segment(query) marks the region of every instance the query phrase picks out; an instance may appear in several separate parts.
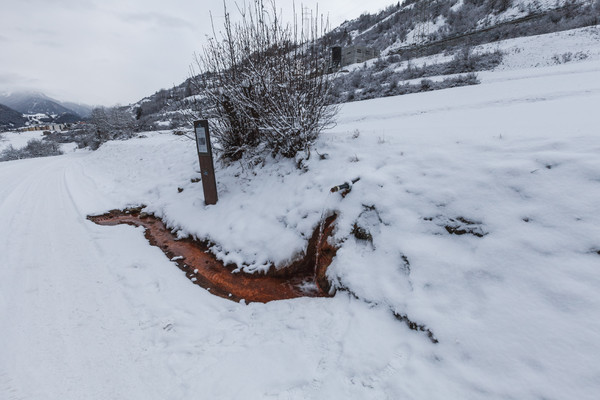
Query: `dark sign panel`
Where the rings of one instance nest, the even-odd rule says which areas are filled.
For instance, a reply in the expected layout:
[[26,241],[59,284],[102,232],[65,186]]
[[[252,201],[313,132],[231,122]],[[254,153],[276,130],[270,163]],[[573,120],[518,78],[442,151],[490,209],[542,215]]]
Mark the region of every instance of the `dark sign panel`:
[[208,123],[206,120],[194,121],[195,133],[198,153],[204,155],[211,155],[210,146],[210,140],[208,130]]

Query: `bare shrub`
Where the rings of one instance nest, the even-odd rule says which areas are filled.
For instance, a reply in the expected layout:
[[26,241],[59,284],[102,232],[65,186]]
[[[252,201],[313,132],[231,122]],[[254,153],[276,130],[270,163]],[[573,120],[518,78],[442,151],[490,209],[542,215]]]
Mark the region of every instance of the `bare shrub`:
[[24,148],[16,149],[11,145],[10,145],[0,153],[0,161],[9,161],[21,159],[43,157],[59,155],[63,154],[58,143],[48,140],[43,140],[31,139]]
[[218,144],[217,150],[224,161],[238,160],[244,157],[262,157],[267,153],[292,158],[299,152],[307,152],[322,130],[333,125],[337,107],[328,105],[329,93],[332,87],[327,73],[328,65],[325,61],[328,47],[326,42],[317,40],[322,26],[313,21],[309,32],[299,31],[297,22],[292,25],[281,22],[274,2],[270,2],[268,11],[263,0],[254,0],[250,5],[239,8],[240,22],[233,23],[225,6],[225,20],[222,32],[218,35],[214,32],[192,68],[195,75],[192,80],[195,91],[203,94],[208,101],[209,109],[196,109],[197,117],[210,119],[212,133]]
[[93,109],[88,121],[82,127],[70,132],[69,141],[75,141],[79,147],[88,147],[94,151],[102,144],[110,140],[121,140],[131,138],[135,136],[136,122],[132,114],[126,108],[117,106],[109,108],[99,107]]

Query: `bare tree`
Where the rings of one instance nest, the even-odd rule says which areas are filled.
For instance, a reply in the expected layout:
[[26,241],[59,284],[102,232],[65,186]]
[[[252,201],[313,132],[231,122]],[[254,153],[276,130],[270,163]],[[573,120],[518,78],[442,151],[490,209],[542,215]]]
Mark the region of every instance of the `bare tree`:
[[88,121],[84,126],[85,133],[82,144],[96,150],[102,143],[111,140],[132,138],[135,134],[135,120],[132,114],[122,107],[117,106],[112,108],[98,107],[93,109]]
[[250,4],[238,8],[240,15],[239,22],[233,23],[224,3],[225,19],[223,30],[217,35],[215,30],[192,68],[194,92],[203,94],[209,107],[196,110],[198,116],[210,119],[213,136],[217,140],[221,158],[225,160],[238,160],[244,157],[261,157],[269,153],[290,158],[303,151],[308,153],[311,145],[324,129],[333,125],[337,107],[328,105],[329,95],[332,85],[328,75],[328,50],[324,41],[319,40],[325,27],[315,19],[311,20],[310,28],[298,28],[298,23],[288,24],[282,22],[274,2],[270,2],[267,9],[263,0],[254,0]]

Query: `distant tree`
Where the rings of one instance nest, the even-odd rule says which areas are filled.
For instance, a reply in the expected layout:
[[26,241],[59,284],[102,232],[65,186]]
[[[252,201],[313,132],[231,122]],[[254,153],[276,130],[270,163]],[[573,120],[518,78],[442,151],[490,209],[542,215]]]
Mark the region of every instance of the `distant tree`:
[[59,144],[53,141],[33,139],[28,142],[26,146],[20,149],[16,149],[11,145],[10,145],[0,153],[0,161],[9,161],[21,159],[42,157],[58,155],[62,154]]
[[120,107],[104,108],[106,107],[98,107],[93,109],[87,123],[84,126],[85,136],[84,145],[93,149],[96,149],[103,143],[110,140],[132,138],[135,134],[135,129],[136,125],[133,116],[128,112],[126,108]]
[[184,95],[183,97],[185,98],[189,97],[193,95],[193,91],[191,82],[188,80],[187,82],[186,80]]
[[143,113],[143,109],[141,107],[137,107],[136,110],[136,114],[135,116],[136,120],[140,120],[141,116],[142,118]]

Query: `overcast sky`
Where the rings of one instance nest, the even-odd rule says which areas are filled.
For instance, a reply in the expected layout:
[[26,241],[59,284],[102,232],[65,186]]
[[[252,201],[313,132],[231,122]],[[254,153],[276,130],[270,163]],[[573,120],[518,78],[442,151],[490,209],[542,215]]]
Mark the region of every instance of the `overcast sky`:
[[[209,11],[212,11],[217,26],[223,23],[223,0],[0,0],[0,92],[24,89],[38,90],[62,101],[73,101],[96,105],[130,104],[163,88],[183,82],[189,75],[189,67],[193,60],[193,54],[201,49],[206,36],[210,31]],[[355,18],[364,12],[375,12],[395,2],[391,0],[303,0],[303,5],[315,9],[318,3],[320,14],[329,15],[330,24],[335,27],[345,20]],[[277,0],[277,6],[291,19],[292,1]],[[296,8],[301,9],[298,1]]]

